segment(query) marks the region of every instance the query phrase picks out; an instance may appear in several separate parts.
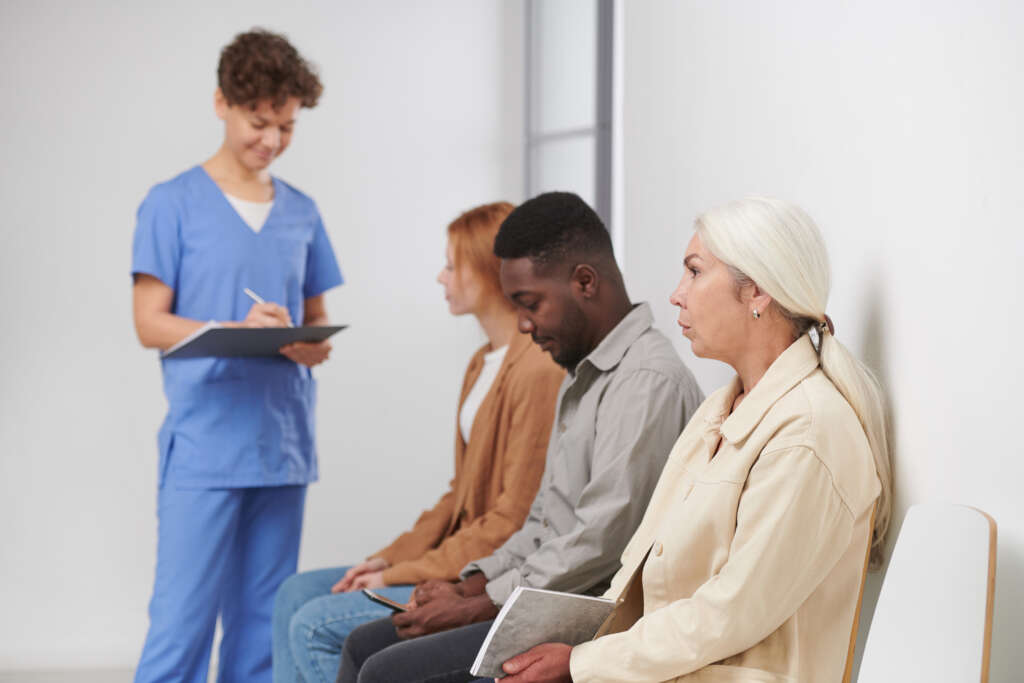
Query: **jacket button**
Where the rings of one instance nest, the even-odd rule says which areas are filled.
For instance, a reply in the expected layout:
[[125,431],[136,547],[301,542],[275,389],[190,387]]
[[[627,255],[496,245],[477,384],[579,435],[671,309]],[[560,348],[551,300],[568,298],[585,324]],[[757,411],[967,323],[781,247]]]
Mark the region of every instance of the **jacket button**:
[[659,543],[656,544],[655,549],[655,555],[657,556],[661,556],[663,552],[663,544],[659,542]]
[[564,423],[560,423],[558,427],[559,432],[564,434],[566,431],[566,426]]

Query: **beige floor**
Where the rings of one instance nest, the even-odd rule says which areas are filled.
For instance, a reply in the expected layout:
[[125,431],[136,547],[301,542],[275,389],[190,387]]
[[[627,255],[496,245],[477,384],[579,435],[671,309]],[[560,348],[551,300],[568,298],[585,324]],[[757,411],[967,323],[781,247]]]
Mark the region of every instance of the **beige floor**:
[[0,671],[0,683],[131,683],[133,676],[133,670],[72,670],[70,671],[40,671],[22,672]]

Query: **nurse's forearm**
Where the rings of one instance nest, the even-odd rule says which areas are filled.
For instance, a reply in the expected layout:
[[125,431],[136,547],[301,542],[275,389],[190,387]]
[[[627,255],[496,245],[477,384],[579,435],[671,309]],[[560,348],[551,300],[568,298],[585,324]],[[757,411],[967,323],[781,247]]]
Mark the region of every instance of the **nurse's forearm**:
[[303,324],[305,326],[318,326],[330,324],[327,315],[321,315],[319,316],[308,316],[304,317]]
[[175,291],[154,276],[144,273],[136,273],[133,288],[133,318],[138,338],[144,347],[165,350],[201,327],[202,322],[175,315],[171,311]]
[[326,325],[329,323],[327,314],[324,295],[322,294],[316,296],[306,298],[304,302],[304,310],[303,325],[310,326]]
[[136,315],[136,329],[139,340],[144,347],[165,350],[178,342],[201,327],[204,323],[199,321],[186,318],[167,312],[152,312],[142,315]]

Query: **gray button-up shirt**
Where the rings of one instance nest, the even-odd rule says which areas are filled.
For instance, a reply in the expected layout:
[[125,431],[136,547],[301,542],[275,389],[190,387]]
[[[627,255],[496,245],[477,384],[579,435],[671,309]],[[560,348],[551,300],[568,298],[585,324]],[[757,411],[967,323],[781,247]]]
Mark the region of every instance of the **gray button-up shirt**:
[[517,585],[578,593],[603,591],[619,566],[620,554],[639,524],[672,445],[704,398],[692,374],[683,364],[667,338],[652,327],[653,317],[648,303],[637,304],[561,384],[542,482],[524,525],[491,555],[466,566],[461,575],[482,571],[488,580],[486,591],[495,604],[503,604]]

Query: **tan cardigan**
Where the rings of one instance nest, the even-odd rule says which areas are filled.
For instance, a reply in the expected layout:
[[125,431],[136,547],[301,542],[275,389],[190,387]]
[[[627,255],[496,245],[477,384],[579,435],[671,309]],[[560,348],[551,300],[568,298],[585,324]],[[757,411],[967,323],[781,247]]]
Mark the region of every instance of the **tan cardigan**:
[[[525,335],[517,333],[512,340],[495,380],[478,409],[471,430],[468,444],[462,439],[456,418],[455,473],[448,490],[432,508],[422,513],[412,529],[372,556],[382,558],[393,565],[382,573],[385,584],[412,584],[431,579],[456,579],[460,570],[471,561],[489,555],[522,525],[537,491],[544,468],[547,445],[554,416],[557,393],[565,373]],[[485,344],[471,359],[466,372],[459,401],[459,411],[483,367],[483,356],[490,348]]]
[[623,553],[622,566],[606,596],[625,598],[608,635],[572,649],[572,680],[591,683],[657,681],[736,683],[818,683],[842,680],[871,532],[871,515],[880,487],[867,439],[855,413],[820,368],[817,353],[806,334],[785,351],[730,415],[730,408],[740,388],[738,381],[710,396],[689,423],[671,453],[641,525]]

